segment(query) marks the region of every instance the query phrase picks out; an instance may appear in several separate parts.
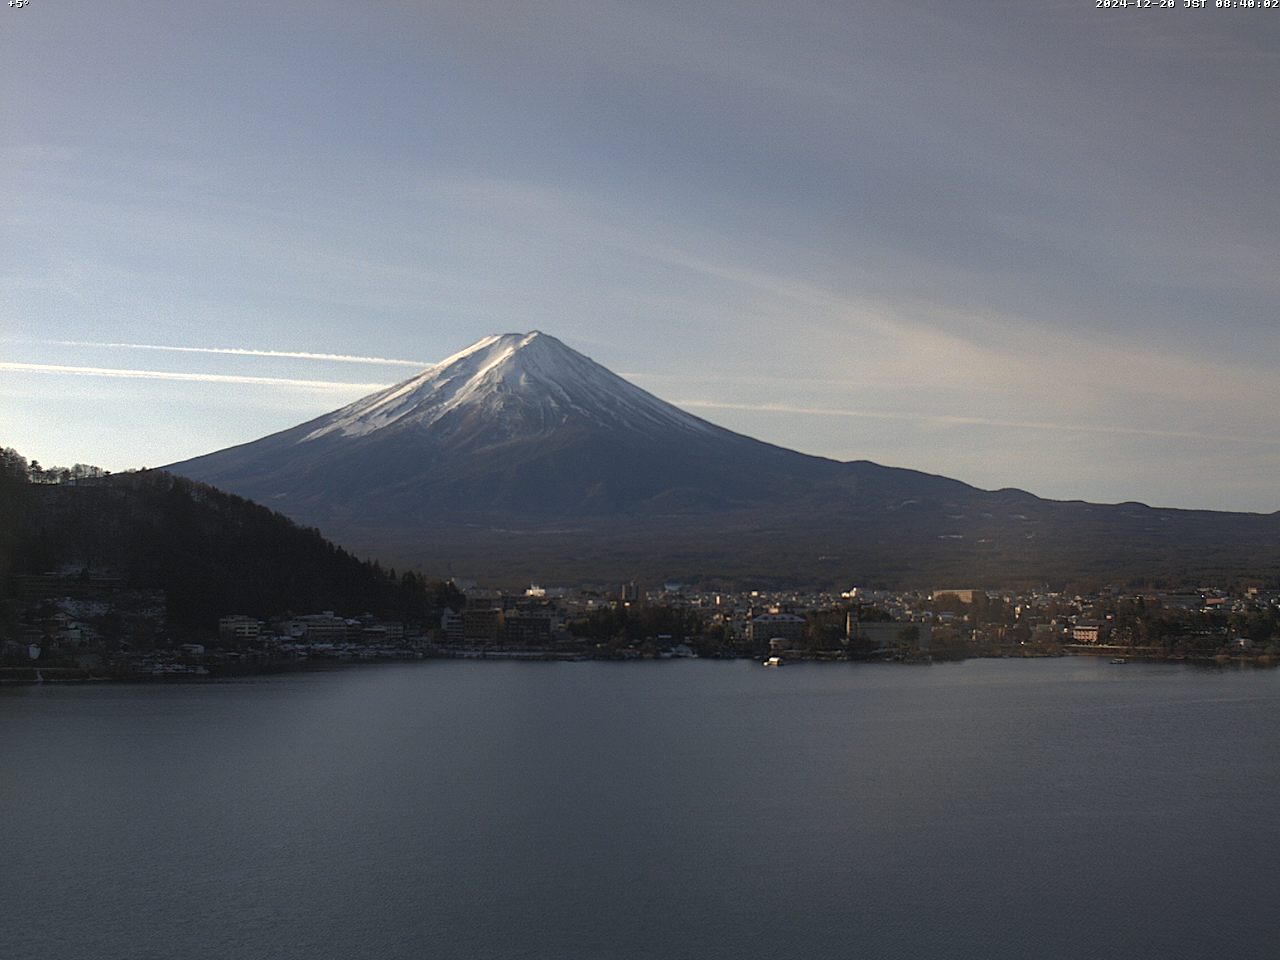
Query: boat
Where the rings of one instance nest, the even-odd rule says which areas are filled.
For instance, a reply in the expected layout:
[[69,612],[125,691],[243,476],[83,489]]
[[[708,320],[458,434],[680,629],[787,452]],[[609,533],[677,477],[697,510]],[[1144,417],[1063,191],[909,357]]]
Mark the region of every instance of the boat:
[[1122,664],[1126,663],[1126,659],[1122,657],[1116,657],[1111,659],[1110,664]]
[[783,658],[780,656],[774,655],[763,661],[763,665],[767,667],[779,667],[783,665]]

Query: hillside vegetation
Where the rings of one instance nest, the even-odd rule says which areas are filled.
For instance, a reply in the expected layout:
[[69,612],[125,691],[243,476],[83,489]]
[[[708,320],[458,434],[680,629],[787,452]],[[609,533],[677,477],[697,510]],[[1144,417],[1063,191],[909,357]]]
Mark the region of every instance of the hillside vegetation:
[[451,587],[409,572],[399,576],[376,563],[363,561],[324,539],[316,529],[304,528],[264,507],[206,485],[160,471],[52,478],[44,471],[35,482],[26,460],[7,447],[0,458],[0,589],[6,599],[14,596],[16,576],[80,570],[119,578],[125,587],[165,590],[171,625],[207,625],[230,613],[264,617],[330,609],[347,616],[360,613],[415,622],[433,619],[441,605],[458,600]]

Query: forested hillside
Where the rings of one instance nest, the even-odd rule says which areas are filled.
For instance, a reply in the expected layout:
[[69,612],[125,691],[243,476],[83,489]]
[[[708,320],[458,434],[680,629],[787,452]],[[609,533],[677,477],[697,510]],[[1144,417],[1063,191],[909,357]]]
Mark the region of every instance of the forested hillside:
[[287,613],[330,609],[347,616],[363,613],[415,622],[433,619],[443,604],[460,600],[450,587],[408,571],[399,577],[374,562],[364,562],[324,539],[317,530],[304,528],[264,507],[206,485],[158,471],[113,475],[84,470],[80,477],[32,473],[29,463],[8,447],[0,458],[0,591],[12,597],[15,576],[81,569],[88,574],[117,576],[125,587],[165,590],[170,624],[204,626],[232,612],[262,618]]

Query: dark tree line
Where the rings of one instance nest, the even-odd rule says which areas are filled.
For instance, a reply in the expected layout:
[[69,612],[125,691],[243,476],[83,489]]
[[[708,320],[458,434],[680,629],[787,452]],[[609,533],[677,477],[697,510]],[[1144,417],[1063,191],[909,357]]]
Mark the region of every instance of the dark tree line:
[[109,570],[129,587],[163,589],[167,594],[169,621],[176,626],[207,627],[226,614],[238,613],[261,618],[329,609],[347,616],[369,613],[381,618],[420,622],[433,621],[444,604],[458,604],[461,598],[453,588],[409,571],[398,577],[375,563],[364,562],[324,539],[316,529],[303,528],[257,503],[158,470],[104,477],[92,485],[33,482],[28,464],[10,448],[0,453],[0,574],[39,574],[70,565]]
[[88,480],[99,480],[109,476],[111,472],[93,465],[77,463],[70,467],[54,466],[44,467],[37,459],[29,461],[13,448],[0,448],[0,472],[6,477],[25,480],[31,483],[73,483]]

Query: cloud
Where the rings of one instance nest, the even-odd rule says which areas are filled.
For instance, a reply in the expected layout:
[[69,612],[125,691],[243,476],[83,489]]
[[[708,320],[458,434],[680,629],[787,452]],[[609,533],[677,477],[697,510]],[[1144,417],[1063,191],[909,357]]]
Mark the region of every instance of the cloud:
[[1064,423],[1039,420],[1022,420],[967,416],[903,413],[814,407],[780,404],[759,404],[727,403],[708,401],[682,400],[673,402],[681,408],[738,410],[799,415],[844,417],[883,420],[895,420],[946,426],[981,426],[1014,429],[1023,429],[1183,439],[1203,441],[1246,443],[1280,447],[1280,439],[1262,436],[1250,436],[1200,432],[1161,430],[1105,424],[1097,425]]
[[357,383],[341,381],[312,380],[234,375],[77,366],[0,361],[0,371],[127,379],[139,379],[253,385],[350,392],[355,391],[373,392],[391,386],[386,383]]
[[253,357],[299,359],[378,365],[408,366],[420,369],[433,365],[424,361],[393,358],[296,351],[285,351],[227,347],[223,348],[70,340],[45,340],[25,341],[19,340],[10,342],[33,343],[43,345],[141,350]]

